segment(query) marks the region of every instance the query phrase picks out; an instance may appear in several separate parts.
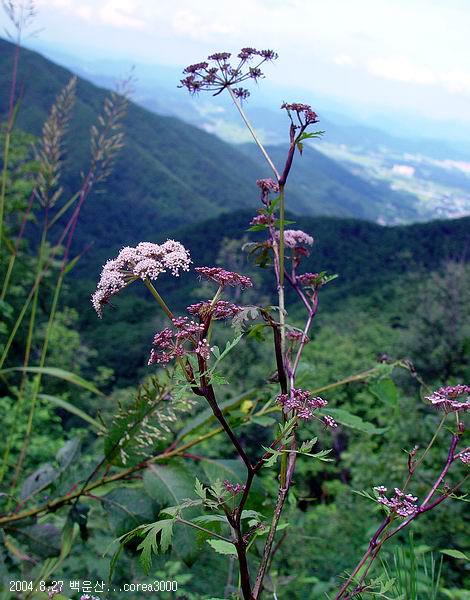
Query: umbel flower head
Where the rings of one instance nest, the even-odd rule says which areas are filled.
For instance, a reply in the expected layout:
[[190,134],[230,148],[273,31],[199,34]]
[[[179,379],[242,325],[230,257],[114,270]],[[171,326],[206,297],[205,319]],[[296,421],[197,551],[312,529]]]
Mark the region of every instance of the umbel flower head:
[[[292,388],[289,394],[278,394],[277,401],[282,407],[284,412],[288,413],[293,410],[299,418],[303,420],[308,420],[312,418],[315,410],[323,408],[327,406],[328,402],[319,396],[315,397],[311,397],[311,393],[309,391],[298,388]],[[336,428],[337,424],[332,417],[327,415],[322,420],[327,427]]]
[[252,287],[252,282],[249,277],[217,267],[196,267],[195,270],[199,275],[216,283],[221,287],[232,286],[239,286],[242,288]]
[[387,488],[381,485],[374,488],[377,495],[377,501],[381,504],[389,509],[391,513],[395,513],[398,517],[405,518],[414,515],[418,510],[418,505],[414,503],[419,499],[411,494],[406,494],[398,488],[394,488],[394,494],[389,498],[386,497]]
[[[316,123],[319,121],[317,114],[315,113],[310,105],[301,103],[283,103],[280,108],[286,110],[290,119],[292,123],[295,127],[299,127],[305,129],[308,125]],[[297,124],[294,120],[293,114],[297,119]]]
[[97,288],[92,297],[92,303],[100,319],[103,313],[103,306],[108,303],[111,297],[138,278],[154,280],[164,273],[168,271],[175,277],[179,276],[180,271],[188,271],[191,261],[189,253],[180,242],[168,240],[161,245],[148,242],[141,242],[135,247],[124,247],[115,259],[108,260],[103,268]]
[[229,62],[233,55],[228,52],[220,52],[209,55],[206,61],[190,65],[184,69],[183,74],[187,76],[181,80],[179,87],[186,87],[190,93],[196,93],[202,91],[210,91],[217,95],[225,89],[230,87],[238,99],[246,99],[250,94],[246,88],[236,86],[250,79],[257,80],[264,77],[260,67],[264,62],[275,60],[278,56],[273,50],[258,50],[254,48],[243,48],[234,59],[233,65]]
[[436,408],[444,410],[446,412],[457,412],[470,410],[470,386],[466,385],[458,385],[452,386],[442,387],[429,396],[426,397]]

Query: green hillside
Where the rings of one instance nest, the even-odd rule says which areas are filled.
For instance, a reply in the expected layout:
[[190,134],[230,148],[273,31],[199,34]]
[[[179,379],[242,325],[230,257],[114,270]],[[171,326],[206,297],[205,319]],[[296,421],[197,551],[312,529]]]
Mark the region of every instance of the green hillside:
[[[125,123],[125,145],[112,176],[101,193],[90,198],[82,214],[77,236],[80,246],[89,243],[106,248],[136,241],[185,224],[197,222],[221,213],[256,205],[258,196],[254,181],[264,174],[265,166],[255,158],[207,133],[173,118],[157,115],[131,103]],[[387,190],[377,189],[346,171],[334,161],[310,151],[295,165],[293,182],[289,190],[289,206],[293,212],[307,214],[322,214],[364,218],[374,220],[382,215],[382,197],[388,206],[392,200],[399,205],[404,198]],[[22,105],[29,108],[19,112],[17,127],[38,135],[55,96],[71,77],[72,73],[37,54],[23,48],[18,79]],[[65,178],[71,189],[77,186],[77,173],[87,165],[89,129],[101,109],[106,91],[82,79],[78,79],[76,111],[69,133],[68,174]],[[6,114],[13,45],[0,39],[0,118]],[[313,175],[315,183],[313,187],[306,186],[304,177]],[[276,147],[274,151],[277,159],[279,151]]]
[[[469,243],[470,218],[394,227],[385,227],[364,221],[323,217],[296,217],[293,227],[302,229],[315,237],[315,243],[311,253],[302,266],[305,271],[337,273],[339,277],[321,294],[322,316],[340,308],[344,301],[382,296],[386,287],[393,286],[403,277],[411,273],[420,273],[425,279],[447,260],[462,260],[463,250]],[[80,315],[80,327],[87,343],[93,348],[99,348],[102,363],[113,368],[120,382],[130,381],[145,369],[145,355],[153,332],[138,325],[143,322],[152,322],[155,314],[154,303],[143,286],[135,286],[117,298],[103,320],[99,321],[87,300],[94,289],[99,275],[99,266],[95,265],[93,269],[79,270],[79,280],[74,282],[73,292],[67,301],[76,307]],[[215,264],[227,239],[239,240],[245,235],[252,213],[241,211],[175,230],[156,238],[157,242],[169,237],[179,240],[190,250],[194,266]],[[199,299],[195,294],[195,274],[192,270],[177,279],[161,277],[157,287],[171,307],[178,311],[184,311],[186,306]],[[272,288],[272,274],[269,269],[265,271],[257,269],[256,293],[269,298]],[[125,364],[115,350],[114,340],[126,340],[127,353]],[[253,269],[246,256],[239,270],[253,274]],[[101,256],[103,262],[114,255],[109,251]],[[387,306],[388,299],[383,297],[378,305]],[[235,266],[223,263],[228,269]],[[249,238],[254,240],[254,234],[249,233]],[[288,301],[296,302],[294,296]]]
[[[312,206],[315,206],[315,213],[332,216],[345,217],[352,216],[358,218],[383,222],[390,224],[412,222],[418,220],[419,214],[416,208],[417,198],[411,194],[392,190],[386,183],[371,182],[355,175],[335,161],[329,158],[311,146],[305,146],[302,157],[296,163],[289,182],[289,192],[293,193],[295,200],[295,211],[300,214],[312,214]],[[247,155],[258,162],[265,175],[269,175],[262,158],[253,143],[239,146]],[[281,166],[287,151],[285,146],[269,146],[268,151],[275,163]],[[328,139],[328,131],[324,138]]]

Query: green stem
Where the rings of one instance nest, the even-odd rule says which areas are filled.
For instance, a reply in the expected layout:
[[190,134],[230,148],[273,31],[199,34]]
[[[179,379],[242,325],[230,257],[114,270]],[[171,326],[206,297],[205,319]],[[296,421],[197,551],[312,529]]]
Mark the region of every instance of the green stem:
[[149,279],[145,278],[143,281],[146,286],[152,294],[168,318],[171,320],[175,317],[163,299],[157,291]]
[[5,136],[3,156],[3,160],[2,179],[0,191],[0,257],[2,257],[3,226],[5,201],[6,193],[8,169],[9,153],[11,136],[11,132],[7,126],[7,131],[5,132]]
[[182,524],[192,527],[209,535],[209,536],[218,538],[229,543],[234,543],[229,539],[213,531],[204,528],[192,522],[179,517],[176,517],[176,521]]
[[[20,456],[15,474],[15,482],[19,477],[29,444],[31,435],[34,415],[38,396],[40,389],[42,377],[41,372],[35,377],[32,395],[30,412],[28,418],[27,428]],[[45,365],[50,337],[55,319],[65,273],[61,270],[56,286],[44,339],[40,358],[39,367],[43,368]]]
[[[30,293],[26,300],[5,347],[0,362],[0,369],[1,369],[8,355],[9,350],[32,299],[33,302],[26,342],[23,366],[28,367],[34,332],[34,328],[36,317],[40,281],[41,281],[47,229],[45,224],[42,234],[38,254],[38,261],[36,274],[34,283]],[[13,440],[16,434],[23,403],[27,376],[26,371],[22,377],[20,387],[18,393],[18,399],[15,406],[13,424],[10,430],[3,455],[2,464],[0,471],[0,482],[2,481],[8,468],[8,463]],[[16,475],[14,476],[13,485],[16,480]],[[18,466],[22,461],[17,464],[17,472]]]
[[251,134],[255,142],[259,148],[265,159],[272,170],[278,182],[280,176],[274,164],[266,150],[260,140],[250,122],[240,103],[233,92],[232,87],[227,87],[231,97],[236,107],[244,122]]

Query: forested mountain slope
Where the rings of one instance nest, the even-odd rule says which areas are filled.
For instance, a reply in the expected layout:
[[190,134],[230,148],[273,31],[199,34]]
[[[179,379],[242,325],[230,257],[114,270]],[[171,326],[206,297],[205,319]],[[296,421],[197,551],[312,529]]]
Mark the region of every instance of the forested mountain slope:
[[[174,118],[161,116],[131,103],[125,122],[125,146],[118,159],[116,167],[99,195],[95,194],[88,200],[82,213],[76,239],[82,246],[93,241],[95,247],[127,244],[185,224],[197,222],[222,213],[256,205],[258,198],[255,180],[265,174],[265,167],[258,159],[210,134]],[[308,150],[295,167],[293,180],[289,190],[289,208],[296,213],[337,215],[375,220],[383,216],[384,208],[394,202],[399,206],[403,197],[385,188],[379,189],[348,172],[334,161]],[[18,77],[21,106],[28,108],[18,112],[17,127],[39,136],[44,121],[57,94],[73,74],[31,50],[22,49]],[[86,168],[89,155],[89,129],[101,110],[107,91],[79,78],[75,111],[70,129],[65,179],[69,189],[76,189],[80,171]],[[0,118],[4,117],[7,109],[13,51],[13,44],[0,39]],[[274,149],[277,161],[281,160],[278,149]],[[279,118],[287,121],[286,117],[280,113]]]

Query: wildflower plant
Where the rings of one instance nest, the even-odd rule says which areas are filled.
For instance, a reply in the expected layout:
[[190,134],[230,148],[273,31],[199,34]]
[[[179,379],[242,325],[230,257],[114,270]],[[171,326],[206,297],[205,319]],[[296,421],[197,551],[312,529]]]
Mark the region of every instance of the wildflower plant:
[[[110,567],[111,575],[127,545],[139,551],[143,571],[151,572],[153,556],[177,547],[177,531],[183,530],[197,536],[213,550],[237,562],[239,584],[230,587],[235,597],[258,600],[267,588],[268,576],[283,540],[280,536],[289,496],[295,504],[293,489],[298,461],[334,461],[324,439],[334,443],[342,428],[357,424],[358,417],[334,407],[327,391],[354,382],[372,383],[389,375],[398,367],[417,377],[408,360],[380,365],[319,389],[307,385],[298,377],[305,349],[314,336],[314,326],[322,290],[337,277],[319,269],[315,272],[305,270],[305,257],[315,253],[315,239],[309,232],[286,228],[286,189],[294,161],[301,157],[305,146],[323,133],[309,129],[320,120],[311,106],[300,102],[282,103],[288,146],[283,166],[278,169],[259,139],[242,105],[250,93],[244,85],[264,78],[261,67],[277,58],[275,51],[244,48],[235,56],[222,51],[186,68],[180,85],[192,94],[207,91],[216,96],[227,92],[272,171],[272,178],[258,179],[259,209],[247,225],[257,238],[244,247],[256,266],[270,270],[277,299],[273,305],[242,305],[244,290],[257,291],[250,276],[219,266],[193,264],[191,250],[172,238],[160,244],[148,240],[122,250],[105,263],[91,301],[99,318],[106,318],[106,307],[129,286],[145,286],[155,301],[164,324],[153,332],[147,322],[149,338],[147,377],[133,397],[120,402],[110,420],[96,419],[65,403],[60,404],[87,422],[103,440],[103,455],[86,474],[83,469],[72,485],[64,476],[80,449],[70,442],[57,453],[56,466],[44,465],[21,483],[21,474],[28,447],[43,373],[59,376],[103,399],[96,386],[69,374],[46,371],[47,342],[65,275],[71,267],[68,255],[81,207],[95,184],[106,179],[122,143],[121,126],[127,95],[114,94],[105,104],[103,114],[91,133],[91,164],[76,195],[64,203],[60,183],[62,141],[75,91],[74,80],[64,89],[46,124],[38,153],[42,164],[34,195],[44,211],[44,237],[70,208],[72,213],[52,251],[43,238],[35,282],[26,303],[37,307],[39,287],[56,254],[63,257],[43,348],[32,389],[28,427],[4,514],[0,514],[0,526],[11,533],[21,521],[64,516],[60,558],[46,563],[43,578],[49,577],[70,552],[78,532],[84,541],[88,534],[87,508],[83,499],[112,504],[114,486],[122,485],[126,493],[140,500],[143,488],[152,500],[152,516],[143,515],[135,528],[119,533]],[[450,481],[451,473],[468,468],[470,449],[460,446],[465,430],[463,419],[469,407],[469,386],[456,384],[426,395],[427,410],[434,410],[442,417],[427,447],[420,454],[416,448],[407,453],[403,480],[389,491],[382,483],[363,495],[385,514],[359,563],[338,582],[337,600],[357,597],[372,588],[367,576],[384,543],[416,520],[450,499],[455,499],[468,475]],[[246,392],[241,396],[222,403],[219,388],[227,383],[222,369],[246,338],[256,341],[269,337],[270,361],[276,366],[267,386]],[[176,314],[163,298],[161,280],[186,273],[211,293]],[[414,493],[415,474],[444,430],[449,437],[448,453],[425,495]],[[198,469],[190,470],[182,459],[203,464],[210,439],[222,434],[230,446],[233,467],[228,474],[226,464],[210,457],[217,474]],[[286,305],[286,286],[303,310],[303,322],[291,322],[291,313]],[[240,431],[258,423],[266,427],[264,438],[248,444]],[[234,336],[221,349],[216,344],[218,329],[231,322]],[[261,504],[254,501],[259,478],[269,480]],[[24,378],[19,387],[18,402],[23,402],[28,382]],[[24,373],[28,371],[31,339],[27,343]],[[44,498],[38,494],[52,488],[57,495]],[[229,299],[232,287],[240,292],[235,303]],[[190,450],[200,444],[200,454],[193,455]],[[9,465],[6,452],[2,477]],[[8,377],[14,369],[4,369],[1,374]],[[11,266],[6,275],[6,296]],[[29,328],[35,325],[34,309]],[[1,364],[7,359],[8,343]]]

